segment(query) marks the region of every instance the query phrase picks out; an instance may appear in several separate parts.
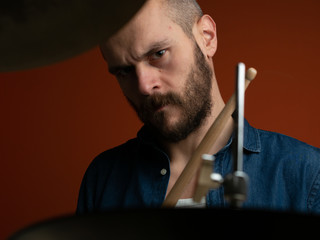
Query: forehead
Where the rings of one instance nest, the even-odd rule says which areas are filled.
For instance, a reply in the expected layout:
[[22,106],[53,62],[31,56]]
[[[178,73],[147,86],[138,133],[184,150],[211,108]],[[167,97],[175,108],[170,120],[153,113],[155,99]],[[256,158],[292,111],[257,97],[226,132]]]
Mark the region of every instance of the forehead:
[[179,35],[185,35],[180,27],[169,18],[165,13],[165,9],[162,5],[159,0],[147,1],[147,2],[143,8],[139,11],[133,19],[118,32],[114,35],[105,43],[101,45],[101,49],[104,56],[108,63],[116,61],[123,61],[125,60],[120,58],[129,58],[128,54],[132,57],[138,56],[144,53],[151,46],[160,43],[176,41]]

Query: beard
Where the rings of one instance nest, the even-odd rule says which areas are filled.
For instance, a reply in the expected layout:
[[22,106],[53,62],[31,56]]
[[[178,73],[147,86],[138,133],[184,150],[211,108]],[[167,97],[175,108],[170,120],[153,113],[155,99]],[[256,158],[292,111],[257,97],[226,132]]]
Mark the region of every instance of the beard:
[[[202,52],[195,41],[194,56],[195,61],[192,66],[187,76],[186,83],[182,94],[178,94],[173,92],[169,92],[165,94],[156,93],[147,97],[140,107],[135,106],[127,97],[130,104],[132,105],[141,121],[154,132],[153,133],[160,139],[171,142],[178,142],[186,138],[191,133],[198,129],[206,118],[211,112],[212,103],[211,99],[212,77],[213,73]],[[174,124],[169,124],[169,119],[166,111],[155,111],[166,105],[174,106],[175,108],[179,109],[180,115],[178,120]]]

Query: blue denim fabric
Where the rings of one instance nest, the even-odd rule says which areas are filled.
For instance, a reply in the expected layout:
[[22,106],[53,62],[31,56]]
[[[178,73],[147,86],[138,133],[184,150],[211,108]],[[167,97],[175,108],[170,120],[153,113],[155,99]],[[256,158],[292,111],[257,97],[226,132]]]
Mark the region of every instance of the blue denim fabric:
[[[316,148],[292,138],[276,133],[256,129],[252,127],[245,120],[244,141],[244,171],[249,175],[249,186],[248,197],[243,207],[253,209],[259,209],[291,211],[307,213],[320,213],[320,149]],[[164,151],[160,149],[145,127],[139,131],[137,138],[131,140],[120,146],[102,153],[95,158],[88,168],[82,182],[79,194],[77,214],[101,211],[118,208],[131,208],[160,207],[165,197],[170,174],[170,160]],[[215,155],[214,171],[224,176],[231,172],[232,165],[231,138],[226,146]],[[227,203],[224,199],[224,189],[222,187],[209,191],[206,198],[208,207],[226,207]]]

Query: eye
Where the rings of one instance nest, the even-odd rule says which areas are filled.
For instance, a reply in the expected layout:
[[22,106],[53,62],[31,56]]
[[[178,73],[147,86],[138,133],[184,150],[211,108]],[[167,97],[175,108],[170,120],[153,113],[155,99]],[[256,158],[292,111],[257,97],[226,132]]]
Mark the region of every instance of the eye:
[[156,52],[152,54],[150,58],[152,59],[150,60],[156,60],[161,58],[165,55],[166,51],[165,49],[163,50],[161,50]]
[[133,70],[133,67],[129,66],[128,67],[124,67],[119,69],[118,70],[115,75],[118,77],[122,77],[121,78],[128,76]]

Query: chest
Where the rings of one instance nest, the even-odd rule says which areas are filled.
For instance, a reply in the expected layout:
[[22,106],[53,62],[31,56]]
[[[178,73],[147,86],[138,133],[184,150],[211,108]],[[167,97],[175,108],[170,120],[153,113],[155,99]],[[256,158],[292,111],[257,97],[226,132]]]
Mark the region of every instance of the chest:
[[[179,163],[172,161],[170,164],[170,176],[167,189],[166,196],[170,192],[179,178],[184,169],[186,165],[186,161],[183,163]],[[193,197],[195,191],[197,186],[197,182],[199,171],[197,171],[197,173],[193,177],[189,183],[185,188],[180,198],[182,199],[191,198]]]

